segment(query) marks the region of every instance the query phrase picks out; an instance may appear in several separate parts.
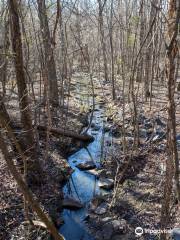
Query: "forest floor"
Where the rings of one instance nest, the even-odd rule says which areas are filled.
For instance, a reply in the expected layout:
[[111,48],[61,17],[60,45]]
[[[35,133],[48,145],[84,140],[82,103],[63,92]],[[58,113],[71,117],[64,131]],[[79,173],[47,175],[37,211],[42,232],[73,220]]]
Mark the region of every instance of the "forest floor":
[[[160,223],[161,207],[163,195],[165,171],[165,165],[168,157],[166,149],[166,131],[167,112],[166,105],[167,103],[165,87],[161,87],[161,83],[156,83],[152,100],[152,108],[149,107],[149,101],[146,103],[139,98],[137,108],[140,114],[138,119],[140,138],[140,145],[135,151],[133,148],[133,138],[134,134],[131,114],[133,106],[126,101],[125,108],[125,112],[126,154],[122,153],[122,144],[123,140],[121,136],[123,123],[123,115],[122,117],[123,105],[122,92],[119,92],[118,101],[113,101],[110,97],[109,91],[111,88],[106,83],[103,87],[108,90],[105,93],[106,98],[107,122],[110,122],[113,135],[113,141],[105,143],[109,146],[114,146],[108,148],[109,150],[103,165],[103,177],[107,177],[115,180],[114,189],[112,193],[104,200],[109,208],[100,215],[95,214],[92,210],[90,214],[90,218],[89,222],[93,232],[98,240],[109,239],[115,240],[124,239],[136,239],[135,231],[136,227],[140,227],[144,230],[144,234],[137,238],[146,240],[155,239],[159,239],[159,234],[152,230],[160,230]],[[180,228],[180,206],[177,205],[176,199],[172,199],[173,204],[171,207],[171,222],[167,229]],[[178,149],[180,149],[179,142],[180,137],[179,124],[179,107],[177,104],[177,135]],[[176,94],[176,101],[178,104],[178,94]],[[99,207],[102,206],[100,201]],[[157,90],[160,86],[161,90]]]
[[[56,226],[58,227],[62,224],[62,220],[59,213],[63,210],[61,205],[63,197],[62,187],[69,177],[73,170],[69,166],[65,157],[71,152],[75,151],[80,147],[81,143],[73,140],[73,139],[61,136],[55,137],[50,134],[49,135],[39,133],[39,147],[40,149],[39,158],[43,171],[43,182],[38,186],[31,185],[31,190],[34,194],[35,197],[41,205],[45,212],[49,214]],[[0,187],[1,191],[0,198],[0,240],[17,240],[22,239],[26,240],[41,239],[50,239],[50,237],[45,229],[37,221],[37,226],[33,227],[28,224],[25,216],[23,196],[8,169],[1,153],[0,154]],[[87,123],[87,113],[80,113],[76,106],[70,107],[73,102],[73,95],[72,100],[68,106],[68,113],[66,105],[64,110],[59,112],[53,116],[54,123],[57,128],[63,126],[65,130],[70,130],[73,132],[80,133],[82,129]],[[13,121],[18,123],[20,118],[18,111],[17,94],[14,94],[11,99],[7,99],[7,108]],[[47,113],[41,113],[41,123],[47,124]],[[38,220],[36,215],[29,209],[29,215],[32,220]]]
[[[126,102],[125,107],[125,124],[127,156],[123,155],[122,150],[122,109],[123,105],[122,92],[120,91],[116,101],[111,100],[111,87],[109,83],[102,82],[103,88],[103,96],[104,106],[106,110],[104,118],[108,127],[107,131],[111,131],[113,137],[111,143],[109,140],[105,142],[107,153],[102,166],[104,170],[101,174],[105,177],[114,179],[114,189],[110,195],[104,198],[103,202],[107,203],[108,208],[101,214],[97,214],[90,209],[87,225],[97,240],[109,239],[116,240],[124,239],[132,240],[136,239],[134,231],[136,227],[141,227],[148,230],[159,229],[162,196],[164,183],[163,179],[165,172],[165,162],[167,158],[166,147],[166,110],[165,106],[167,102],[160,97],[158,91],[154,93],[153,100],[152,109],[149,111],[149,105],[139,100],[138,111],[141,112],[139,119],[140,135],[140,146],[136,151],[132,150],[132,141],[133,135],[132,120],[131,116],[132,106]],[[50,214],[58,227],[63,221],[60,217],[61,205],[63,197],[62,188],[63,184],[68,178],[72,172],[65,158],[69,153],[74,151],[81,147],[81,143],[73,141],[68,138],[61,137],[57,138],[52,136],[47,141],[47,136],[40,136],[40,147],[41,151],[40,158],[44,171],[44,177],[43,184],[39,187],[33,187],[32,190],[44,210]],[[35,231],[30,227],[26,225],[26,221],[24,215],[23,197],[14,180],[10,174],[4,161],[2,155],[0,155],[0,185],[1,189],[0,204],[0,239],[5,240],[19,240],[48,239],[49,237],[44,229],[40,227]],[[62,126],[73,131],[80,132],[87,123],[87,114],[89,111],[89,105],[82,103],[87,96],[79,96],[78,92],[74,91],[78,84],[78,79],[80,74],[75,75],[71,86],[72,90],[66,97],[68,100],[68,115],[64,114],[60,117],[55,119],[57,129]],[[172,207],[172,222],[168,228],[180,227],[180,211],[176,203]],[[147,233],[142,235],[139,239],[158,239],[157,235]],[[95,99],[99,100],[101,88],[99,81],[95,87]],[[13,101],[8,103],[9,109],[12,113],[12,117],[15,110],[16,105]],[[101,207],[102,199],[97,202],[96,208]],[[29,213],[32,219],[38,219],[31,211]],[[127,171],[122,172],[127,166]],[[132,160],[129,163],[130,155]],[[164,93],[162,89],[162,97]]]

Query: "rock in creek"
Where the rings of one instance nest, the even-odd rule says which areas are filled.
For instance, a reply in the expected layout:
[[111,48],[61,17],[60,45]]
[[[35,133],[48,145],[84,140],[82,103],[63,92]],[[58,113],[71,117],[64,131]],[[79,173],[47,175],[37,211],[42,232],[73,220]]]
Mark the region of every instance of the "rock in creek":
[[111,128],[110,126],[105,126],[103,130],[105,131],[103,132],[108,132],[112,129]]
[[101,126],[94,124],[91,125],[92,129],[92,130],[97,131],[99,131],[101,127]]
[[108,208],[108,207],[107,203],[103,202],[105,203],[102,203],[98,206],[94,212],[99,215],[105,214],[107,212]]
[[112,218],[110,217],[106,217],[102,219],[102,222],[105,223],[112,221]]
[[178,141],[180,141],[180,134],[177,134],[176,139]]
[[174,228],[171,233],[171,237],[172,236],[174,240],[179,240],[180,238],[180,228]]
[[97,196],[93,198],[90,203],[90,210],[95,211],[97,207],[101,205],[105,200],[106,199],[102,196]]
[[84,207],[83,204],[76,200],[72,198],[67,198],[69,197],[65,198],[64,197],[62,204],[63,208],[72,209],[72,210],[76,210],[80,209]]
[[112,179],[100,178],[102,179],[100,179],[98,184],[100,188],[102,188],[106,190],[111,190],[113,188],[114,184],[114,180]]
[[81,170],[86,170],[95,169],[96,167],[95,163],[92,161],[88,161],[86,162],[77,164],[76,167],[80,169]]
[[95,176],[96,176],[98,179],[103,170],[89,169],[91,170],[87,170],[86,172]]

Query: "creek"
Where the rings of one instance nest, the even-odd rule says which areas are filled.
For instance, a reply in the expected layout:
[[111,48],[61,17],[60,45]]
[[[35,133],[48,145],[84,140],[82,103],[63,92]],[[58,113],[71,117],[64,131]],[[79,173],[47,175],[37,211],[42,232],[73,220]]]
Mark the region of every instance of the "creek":
[[104,110],[103,105],[97,104],[95,110],[93,114],[92,127],[90,127],[87,133],[94,136],[94,141],[87,146],[82,148],[78,151],[73,154],[68,158],[68,162],[71,167],[74,171],[66,184],[63,189],[64,193],[64,197],[67,197],[75,199],[82,203],[84,207],[78,210],[74,210],[66,209],[63,210],[63,217],[64,223],[60,229],[60,231],[64,236],[66,240],[91,240],[95,239],[88,231],[86,220],[88,217],[88,208],[91,201],[95,196],[109,194],[109,192],[103,189],[98,186],[98,177],[92,174],[87,171],[81,170],[77,168],[77,164],[92,161],[96,164],[96,170],[101,169],[101,162],[103,161],[106,151],[104,145],[106,141],[111,139],[110,133],[104,131],[104,120],[103,122]]

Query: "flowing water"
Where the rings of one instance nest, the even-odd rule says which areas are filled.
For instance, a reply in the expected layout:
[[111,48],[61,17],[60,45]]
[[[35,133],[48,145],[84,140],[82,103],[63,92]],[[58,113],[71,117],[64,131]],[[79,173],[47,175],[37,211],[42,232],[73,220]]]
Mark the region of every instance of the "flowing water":
[[103,159],[104,149],[104,142],[110,137],[108,133],[104,133],[103,122],[103,115],[104,111],[102,106],[98,105],[93,115],[93,119],[92,124],[96,127],[92,127],[88,130],[88,134],[93,135],[95,139],[85,148],[81,149],[69,157],[68,161],[70,165],[74,171],[64,188],[64,197],[70,197],[79,201],[84,204],[84,208],[75,211],[66,209],[64,209],[63,213],[64,225],[60,229],[60,231],[64,236],[66,240],[92,240],[95,238],[88,233],[87,228],[85,221],[88,213],[87,209],[90,202],[92,198],[96,195],[100,195],[107,194],[107,191],[99,188],[98,184],[98,180],[96,176],[91,174],[86,171],[79,170],[76,166],[79,163],[87,161],[93,160],[96,165],[96,169],[101,168],[101,160]]

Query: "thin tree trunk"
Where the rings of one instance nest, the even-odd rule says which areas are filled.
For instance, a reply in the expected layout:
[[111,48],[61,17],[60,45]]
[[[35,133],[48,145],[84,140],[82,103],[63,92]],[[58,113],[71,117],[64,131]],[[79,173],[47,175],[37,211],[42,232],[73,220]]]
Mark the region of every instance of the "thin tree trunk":
[[[180,196],[179,173],[179,162],[177,149],[176,136],[176,117],[175,113],[176,111],[174,97],[176,79],[175,78],[175,72],[176,60],[178,49],[177,41],[178,29],[178,25],[180,17],[180,5],[179,1],[171,0],[169,3],[168,18],[169,16],[168,22],[169,20],[168,27],[168,35],[170,44],[167,46],[166,75],[168,82],[168,135],[167,133],[168,139],[168,149],[169,157],[166,164],[166,177],[164,191],[164,195],[162,207],[161,220],[161,225],[162,229],[167,227],[170,220],[170,203],[172,191],[172,186],[173,176],[175,173],[175,180],[177,193],[178,201],[180,201]],[[161,240],[166,240],[166,234],[161,234]]]
[[53,48],[53,44],[51,40],[50,32],[49,27],[47,15],[45,0],[37,0],[38,6],[38,11],[40,22],[41,29],[42,33],[43,44],[44,48],[45,62],[47,70],[49,87],[49,92],[50,102],[55,105],[58,104],[58,87],[56,70],[56,66],[54,58]]
[[8,61],[6,57],[7,51],[8,53],[9,46],[9,42],[8,35],[9,31],[8,27],[9,23],[7,20],[4,25],[2,24],[0,24],[0,32],[1,30],[0,39],[0,81],[2,85],[2,90],[3,90],[2,94],[3,98],[6,94],[6,85],[7,71],[7,67]]
[[[149,88],[152,76],[152,54],[153,51],[152,46],[153,48],[152,42],[152,38],[153,28],[149,35],[147,41],[146,49],[145,64],[145,77],[144,88],[145,100],[146,102],[148,97],[149,99],[150,95],[150,91]],[[149,22],[149,26],[151,26],[154,18],[155,15],[156,17],[157,11],[154,7],[154,5],[156,5],[158,1],[159,0],[153,0],[151,5],[150,16]]]
[[110,20],[109,33],[110,41],[111,57],[111,73],[112,89],[112,93],[113,99],[114,101],[116,97],[115,88],[115,81],[114,66],[114,53],[113,38],[113,22],[112,24],[113,18],[113,0],[111,0],[111,7]]
[[7,145],[1,133],[0,134],[0,147],[5,159],[5,160],[12,175],[16,181],[26,200],[34,211],[35,211],[42,222],[44,222],[47,228],[54,238],[56,240],[64,240],[64,237],[58,233],[58,232],[54,225],[47,215],[43,212],[38,202],[34,199],[32,194],[28,187],[24,181],[20,174],[17,170],[15,166],[12,158],[8,150]]
[[14,60],[15,66],[16,76],[18,91],[19,102],[21,117],[21,121],[22,123],[25,136],[28,140],[28,147],[32,148],[34,144],[34,131],[33,133],[31,114],[28,97],[28,91],[27,87],[25,74],[24,69],[23,56],[22,45],[22,41],[20,27],[18,8],[18,5],[17,0],[9,0],[10,21],[11,33],[12,48],[14,53]]
[[23,55],[22,46],[22,40],[20,28],[20,23],[18,9],[18,5],[17,0],[9,0],[10,23],[11,33],[12,48],[14,55],[14,59],[16,76],[18,92],[20,112],[21,116],[21,120],[23,128],[22,131],[23,138],[20,139],[22,151],[26,152],[26,156],[29,156],[27,167],[27,179],[29,183],[39,184],[41,173],[41,169],[39,161],[36,153],[35,138],[31,116],[32,118],[31,108],[30,110],[28,95],[28,91],[24,69]]
[[168,98],[169,102],[168,107],[168,117],[169,131],[170,129],[169,136],[169,140],[172,145],[171,144],[172,150],[171,157],[174,163],[175,167],[175,178],[177,193],[178,199],[180,203],[180,194],[179,173],[179,163],[177,147],[176,136],[176,107],[174,99],[174,96],[176,84],[176,64],[178,49],[177,37],[178,33],[178,27],[180,16],[180,2],[175,0],[173,2],[173,0],[170,2],[169,13],[169,18],[170,24],[168,33],[171,40],[171,42],[168,48],[167,55],[167,73],[166,71],[168,82]]
[[102,1],[100,0],[98,0],[99,10],[99,24],[100,34],[101,44],[103,55],[104,72],[104,76],[106,81],[110,80],[109,79],[108,76],[108,67],[107,63],[106,48],[104,29],[103,11],[106,1],[106,0],[102,3]]
[[[144,17],[144,0],[141,0],[140,11],[140,29],[139,46],[141,47],[143,43],[145,32],[144,34],[145,30]],[[144,64],[143,65],[144,60],[143,62],[144,56],[143,51],[142,51],[137,69],[137,76],[136,81],[141,83],[142,82],[143,74],[143,66]]]

